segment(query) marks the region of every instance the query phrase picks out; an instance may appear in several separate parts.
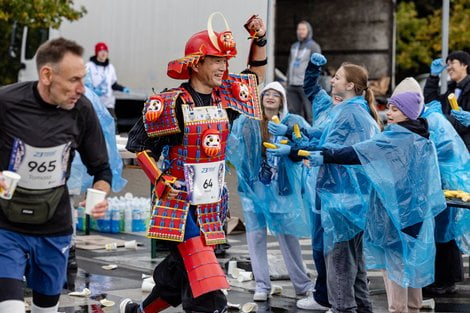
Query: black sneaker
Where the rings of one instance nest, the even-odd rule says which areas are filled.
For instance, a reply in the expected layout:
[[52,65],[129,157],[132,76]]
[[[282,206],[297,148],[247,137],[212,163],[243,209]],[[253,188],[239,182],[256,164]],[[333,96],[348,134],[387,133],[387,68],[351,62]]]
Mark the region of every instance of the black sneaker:
[[125,298],[127,299],[122,300],[119,307],[120,311],[118,312],[123,313],[140,313],[140,305],[136,303],[135,303],[129,298]]
[[451,284],[446,284],[441,286],[437,286],[433,284],[429,286],[423,288],[423,292],[429,295],[440,296],[440,295],[451,294],[455,294],[457,291],[457,287],[454,282]]

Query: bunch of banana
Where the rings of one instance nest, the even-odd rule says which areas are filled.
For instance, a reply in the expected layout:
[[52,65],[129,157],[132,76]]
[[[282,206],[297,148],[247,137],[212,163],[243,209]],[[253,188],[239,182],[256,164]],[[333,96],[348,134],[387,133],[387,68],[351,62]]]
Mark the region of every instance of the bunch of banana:
[[458,198],[465,202],[470,201],[470,193],[460,190],[444,190],[444,194],[446,198]]
[[457,101],[457,99],[454,93],[450,93],[448,96],[448,100],[452,109],[458,111],[460,111]]
[[298,124],[294,124],[293,131],[294,129],[294,134],[297,139],[300,139],[301,138],[301,134],[300,129]]
[[265,148],[276,149],[278,148],[277,145],[276,145],[272,143],[267,142],[263,142],[263,145]]
[[[280,124],[280,120],[278,116],[276,115],[275,114],[272,118],[272,121],[277,124]],[[269,143],[263,143],[263,145],[267,148],[276,148],[278,147],[273,144]],[[284,139],[279,141],[281,142],[279,143],[283,144],[287,144],[290,142],[286,139]],[[269,146],[265,145],[267,144],[271,146]]]

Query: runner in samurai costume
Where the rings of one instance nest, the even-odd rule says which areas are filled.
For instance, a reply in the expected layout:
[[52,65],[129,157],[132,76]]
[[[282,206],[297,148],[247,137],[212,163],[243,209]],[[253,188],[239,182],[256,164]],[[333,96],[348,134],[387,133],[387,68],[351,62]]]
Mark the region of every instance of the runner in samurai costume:
[[[264,22],[257,16],[252,16],[245,26],[253,39],[248,62],[249,69],[240,74],[229,74],[227,61],[237,54],[235,42],[225,20],[226,30],[219,33],[212,30],[212,18],[217,12],[209,17],[207,30],[196,33],[186,42],[185,57],[169,62],[167,73],[171,78],[189,80],[178,87],[152,96],[145,103],[142,120],[138,122],[130,132],[127,149],[137,153],[138,161],[155,186],[152,213],[147,237],[169,241],[170,254],[155,268],[153,276],[156,284],[151,293],[140,306],[127,298],[120,305],[121,312],[159,312],[170,306],[182,305],[184,312],[225,312],[227,300],[221,290],[230,286],[214,254],[213,245],[225,242],[225,235],[222,228],[227,209],[228,196],[224,181],[226,143],[231,123],[241,114],[257,119],[261,117],[256,81],[264,79],[266,60],[266,43]],[[155,163],[161,156],[163,160],[161,167]]]

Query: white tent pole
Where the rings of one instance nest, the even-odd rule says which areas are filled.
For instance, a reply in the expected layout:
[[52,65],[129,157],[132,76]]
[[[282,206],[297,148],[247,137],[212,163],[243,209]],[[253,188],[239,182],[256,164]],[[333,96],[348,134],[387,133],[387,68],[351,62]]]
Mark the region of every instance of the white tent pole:
[[[444,63],[448,55],[449,45],[449,9],[450,3],[449,5],[449,0],[443,0],[442,13],[442,48],[441,55]],[[447,89],[447,72],[443,71],[441,75],[441,93],[445,93]]]

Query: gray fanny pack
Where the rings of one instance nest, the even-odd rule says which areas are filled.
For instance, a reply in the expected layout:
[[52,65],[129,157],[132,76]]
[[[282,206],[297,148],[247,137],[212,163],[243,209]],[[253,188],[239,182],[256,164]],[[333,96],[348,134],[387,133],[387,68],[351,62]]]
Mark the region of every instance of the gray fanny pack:
[[43,190],[32,190],[19,187],[16,188],[13,196],[11,200],[0,199],[0,206],[4,214],[9,221],[14,223],[37,224],[41,224],[45,223],[53,217],[60,201],[65,190],[65,186],[59,186],[59,187]]

